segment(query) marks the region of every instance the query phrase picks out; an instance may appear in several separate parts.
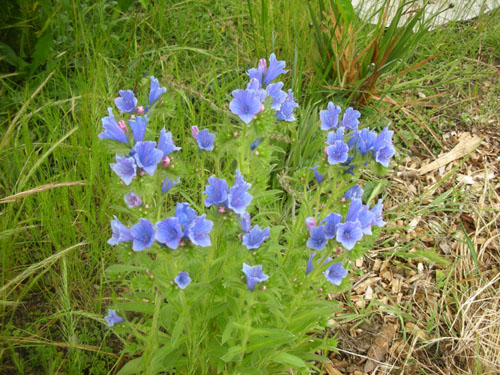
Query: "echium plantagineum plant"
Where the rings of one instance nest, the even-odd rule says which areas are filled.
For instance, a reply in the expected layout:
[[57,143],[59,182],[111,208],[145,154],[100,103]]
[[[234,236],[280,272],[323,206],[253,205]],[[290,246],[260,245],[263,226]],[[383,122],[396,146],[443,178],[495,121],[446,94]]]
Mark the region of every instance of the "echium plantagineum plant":
[[[346,288],[354,260],[362,255],[373,243],[377,230],[385,224],[382,218],[382,201],[370,206],[359,183],[359,176],[365,167],[377,172],[387,166],[395,151],[392,142],[392,132],[386,128],[380,133],[367,129],[359,129],[359,113],[350,107],[343,112],[331,102],[321,113],[317,126],[323,128],[324,149],[319,148],[305,168],[307,179],[301,179],[302,192],[294,195],[295,215],[284,215],[282,207],[288,204],[289,189],[271,189],[274,165],[284,165],[287,151],[272,137],[273,131],[287,132],[290,127],[298,127],[295,110],[298,106],[291,90],[285,91],[279,77],[286,73],[285,64],[272,53],[268,61],[261,58],[257,67],[248,71],[249,79],[244,89],[234,90],[228,107],[238,121],[222,135],[191,126],[192,140],[182,144],[183,165],[180,160],[181,151],[154,113],[170,95],[152,76],[148,107],[139,106],[133,91],[121,91],[114,103],[121,114],[118,120],[110,107],[102,122],[104,130],[99,136],[116,155],[110,166],[116,179],[113,185],[119,206],[114,211],[108,244],[113,246],[119,263],[108,267],[107,274],[120,296],[114,298],[105,320],[123,342],[128,361],[118,374],[275,374],[295,370],[305,374],[317,371],[327,352],[335,348],[335,339],[324,332],[327,322],[340,308],[326,295]],[[291,136],[289,142],[301,142]],[[162,126],[158,135],[153,130]]]

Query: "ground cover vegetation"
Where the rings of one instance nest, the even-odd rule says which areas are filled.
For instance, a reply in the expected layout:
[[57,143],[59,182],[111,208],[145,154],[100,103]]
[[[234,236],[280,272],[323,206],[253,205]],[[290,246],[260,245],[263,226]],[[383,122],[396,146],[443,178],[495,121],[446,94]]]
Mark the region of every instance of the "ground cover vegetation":
[[[174,135],[176,150],[170,178],[202,163],[194,125],[215,135],[224,128],[228,144],[244,129],[229,105],[232,91],[247,87],[247,71],[257,66],[258,59],[273,54],[287,63],[288,74],[282,76],[284,87],[293,89],[296,120],[286,133],[275,128],[266,136],[292,156],[277,168],[269,162],[270,174],[275,176],[273,190],[285,191],[292,198],[261,206],[260,215],[269,221],[261,229],[285,219],[304,223],[296,203],[303,193],[302,178],[314,187],[313,161],[318,157],[313,135],[321,132],[319,110],[325,110],[330,101],[344,109],[354,105],[356,97],[332,88],[342,84],[326,65],[321,76],[321,52],[317,50],[312,15],[319,11],[317,3],[296,0],[248,2],[226,0],[133,2],[41,1],[35,3],[20,0],[8,4],[1,15],[0,68],[1,116],[0,156],[2,160],[1,197],[0,367],[3,373],[115,374],[140,351],[120,327],[107,328],[118,318],[108,313],[133,284],[117,289],[112,276],[104,271],[114,264],[123,264],[123,256],[106,242],[111,238],[110,220],[123,208],[123,196],[111,188],[118,178],[108,165],[117,161],[96,135],[102,132],[101,121],[121,88],[147,94],[152,74],[169,93],[154,114]],[[500,318],[498,314],[499,256],[498,114],[499,14],[494,12],[470,21],[453,23],[426,33],[389,76],[396,75],[389,85],[377,85],[360,109],[362,122],[379,133],[392,120],[397,153],[383,184],[376,183],[373,173],[363,174],[364,188],[377,187],[372,196],[384,196],[384,232],[366,254],[352,264],[347,292],[331,288],[317,294],[318,302],[330,299],[338,301],[339,310],[329,317],[329,328],[316,335],[332,342],[337,351],[317,351],[318,361],[307,370],[293,357],[283,355],[275,365],[328,374],[390,373],[405,374],[498,374]],[[460,143],[465,131],[482,137],[463,156],[426,173],[421,170]],[[168,200],[184,202],[193,195],[199,203],[207,196],[199,186],[200,173],[185,173],[182,183],[190,189],[172,188]],[[229,189],[235,181],[234,169],[227,182]],[[179,275],[178,285],[186,285],[185,275]],[[369,39],[369,26],[359,32]],[[209,165],[222,165],[220,160],[208,160]],[[242,169],[245,180],[251,177]]]

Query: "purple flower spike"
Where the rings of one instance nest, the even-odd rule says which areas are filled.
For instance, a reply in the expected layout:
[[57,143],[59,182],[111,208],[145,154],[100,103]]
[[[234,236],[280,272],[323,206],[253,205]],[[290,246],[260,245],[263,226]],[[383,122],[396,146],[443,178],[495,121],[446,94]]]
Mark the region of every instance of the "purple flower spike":
[[182,289],[185,289],[187,285],[191,283],[191,281],[192,281],[187,272],[180,272],[175,278],[174,280],[177,285]]
[[115,104],[118,109],[123,113],[128,113],[135,112],[136,110],[137,104],[137,100],[134,95],[134,93],[130,90],[120,90],[119,92],[120,96],[114,99]]
[[129,123],[131,129],[134,137],[135,142],[141,142],[144,140],[145,134],[148,118],[147,116],[141,117],[143,116],[137,116],[135,120],[130,120]]
[[215,135],[211,133],[209,133],[208,129],[203,129],[196,134],[195,139],[198,145],[200,151],[201,150],[211,151],[214,149],[214,145]]
[[127,205],[129,208],[140,207],[142,204],[143,203],[141,198],[137,194],[133,192],[129,192],[124,196],[124,200]]
[[364,192],[362,188],[358,185],[354,185],[349,190],[348,189],[344,195],[345,198],[351,200],[357,199],[361,199],[363,195]]
[[294,109],[299,106],[298,105],[294,100],[293,93],[291,89],[289,89],[288,92],[288,97],[283,103],[280,110],[276,113],[277,119],[279,121],[285,121],[290,122],[295,120],[294,113],[293,115]]
[[324,231],[322,227],[321,227],[314,226],[310,228],[310,236],[306,244],[307,247],[317,250],[322,250],[325,246],[327,242],[327,240],[325,236]]
[[158,163],[162,160],[163,156],[163,152],[155,148],[157,142],[148,141],[143,142],[139,142],[135,145],[134,150],[135,151],[134,158],[136,159],[137,165],[145,170],[151,177],[155,173]]
[[158,141],[158,146],[157,148],[162,151],[163,154],[162,159],[167,156],[171,153],[175,151],[181,150],[181,147],[176,147],[173,141],[171,132],[166,132],[164,126],[160,132],[160,137]]
[[187,227],[192,223],[196,216],[196,211],[190,208],[188,203],[182,202],[184,203],[177,203],[176,210],[174,216],[179,219],[179,222],[182,226]]
[[126,135],[122,129],[116,121],[112,112],[112,108],[108,108],[109,116],[102,118],[102,124],[104,131],[98,135],[99,138],[104,139],[108,139],[113,140],[124,143],[129,143],[128,139]]
[[343,263],[333,263],[324,273],[325,276],[329,282],[337,286],[341,284],[342,280],[347,274],[347,270],[345,270],[342,264]]
[[347,221],[346,223],[340,224],[338,226],[336,238],[337,242],[341,243],[347,250],[351,250],[362,237],[363,233],[359,221]]
[[341,123],[341,126],[345,127],[347,129],[353,130],[357,130],[358,128],[359,121],[358,119],[361,115],[359,111],[355,110],[351,107],[348,107],[344,113],[343,119]]
[[374,215],[372,222],[372,225],[375,225],[379,227],[382,227],[386,225],[386,221],[383,221],[382,214],[383,206],[382,199],[379,199],[377,204],[370,210]]
[[150,83],[149,104],[152,105],[160,96],[166,92],[166,88],[164,87],[160,87],[158,80],[153,76],[150,77]]
[[261,111],[261,102],[257,91],[253,90],[245,90],[240,89],[232,91],[232,94],[234,98],[230,103],[229,107],[231,112],[239,116],[242,121],[246,124],[250,123],[254,117]]
[[142,251],[152,246],[155,240],[155,230],[152,223],[148,220],[140,217],[140,222],[132,226],[130,230],[133,238],[133,251],[137,252]]
[[239,223],[243,232],[245,233],[249,233],[251,229],[250,215],[245,211],[240,217],[241,219]]
[[336,106],[331,102],[329,102],[328,105],[328,109],[326,110],[321,110],[320,112],[321,128],[323,130],[327,130],[334,129],[338,127],[338,120],[341,109],[340,107]]
[[284,84],[282,82],[278,82],[268,85],[266,89],[268,91],[267,92],[272,99],[272,104],[271,108],[277,111],[279,111],[282,105],[285,101],[287,97],[287,93],[286,92],[281,90],[282,89]]
[[104,318],[108,326],[108,327],[112,327],[116,324],[118,324],[124,322],[124,318],[121,317],[117,315],[115,310],[109,309],[108,310],[108,315]]
[[178,217],[171,217],[156,223],[157,231],[155,237],[157,241],[164,244],[170,248],[175,250],[178,246],[180,241],[183,236],[183,232]]
[[130,185],[133,179],[136,175],[136,170],[137,168],[133,157],[124,157],[116,156],[117,163],[113,164],[110,164],[111,169],[119,176],[126,185]]
[[324,234],[327,239],[331,239],[335,238],[337,230],[337,227],[340,222],[342,218],[342,216],[336,213],[331,213],[320,222],[323,226],[323,230]]
[[111,220],[112,236],[107,242],[109,244],[113,246],[114,246],[121,242],[128,242],[133,240],[132,234],[131,234],[130,230],[123,225],[117,218],[115,215],[114,218],[115,220]]
[[247,207],[250,203],[253,197],[247,191],[252,185],[246,182],[245,182],[239,170],[236,170],[236,177],[234,185],[230,189],[228,197],[228,207],[238,214],[243,215]]
[[269,276],[264,274],[262,270],[262,265],[250,266],[244,263],[243,264],[242,272],[246,275],[247,282],[247,286],[250,291],[253,291],[257,283],[265,281],[269,278]]
[[327,147],[326,150],[328,157],[328,163],[331,165],[342,163],[346,162],[348,157],[348,146],[344,143],[341,141],[335,141],[335,144]]
[[172,179],[167,176],[164,180],[161,187],[161,193],[164,194],[180,183],[180,179],[178,177],[176,180]]
[[288,72],[284,69],[286,65],[285,61],[277,61],[276,56],[273,52],[270,56],[269,61],[269,67],[267,68],[267,72],[265,72],[264,83],[267,85],[275,79],[280,75]]
[[248,249],[256,249],[260,247],[265,240],[269,238],[270,234],[270,228],[268,227],[262,230],[260,228],[257,224],[248,233],[243,236],[243,245]]
[[205,219],[206,215],[197,216],[187,229],[187,234],[192,243],[199,246],[203,247],[207,247],[211,245],[209,234],[213,226],[213,222]]
[[228,197],[228,188],[227,183],[224,179],[220,179],[215,177],[210,177],[208,181],[209,181],[209,185],[205,189],[204,194],[208,195],[205,201],[205,207],[209,207],[212,205],[220,206],[224,204]]

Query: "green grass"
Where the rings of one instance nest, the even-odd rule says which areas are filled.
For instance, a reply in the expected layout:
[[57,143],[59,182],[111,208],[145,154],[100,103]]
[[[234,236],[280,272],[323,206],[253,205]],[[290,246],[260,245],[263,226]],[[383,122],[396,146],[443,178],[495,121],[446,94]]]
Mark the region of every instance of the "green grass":
[[[126,11],[110,1],[42,1],[35,10],[27,2],[19,0],[19,7],[7,7],[3,19],[8,31],[0,37],[5,44],[11,36],[11,58],[0,61],[0,200],[0,295],[0,372],[8,374],[84,374],[112,374],[119,358],[120,343],[111,335],[101,319],[112,294],[107,285],[104,270],[116,257],[107,243],[112,206],[121,199],[109,191],[111,155],[107,154],[97,136],[101,128],[100,121],[119,89],[129,88],[146,93],[148,75],[155,75],[167,88],[170,100],[166,110],[159,115],[183,149],[179,157],[187,166],[195,163],[190,133],[191,124],[214,129],[229,126],[231,115],[227,110],[231,91],[241,86],[245,79],[244,72],[274,50],[280,60],[286,60],[291,73],[287,78],[307,118],[315,116],[307,96],[323,91],[315,78],[311,57],[312,36],[305,6],[301,0],[246,2],[238,0],[172,1],[136,2]],[[437,101],[448,106],[450,112],[441,113],[437,107],[417,112],[426,123],[436,116],[445,116],[449,127],[466,123],[478,113],[469,103],[483,92],[482,82],[493,77],[500,58],[498,50],[500,30],[497,13],[476,23],[453,25],[429,36],[414,53],[417,61],[433,54],[443,45],[446,52],[407,78],[429,96],[447,89],[456,93],[458,103]],[[432,140],[428,133],[392,107],[378,104],[365,110],[367,120],[379,124],[391,116],[410,146],[419,137]],[[498,81],[487,92],[483,116],[494,119],[499,90]],[[436,70],[443,70],[456,66],[446,77],[448,87],[436,86]],[[303,144],[299,155],[305,159],[289,161],[290,168],[306,165],[308,150]],[[438,125],[429,125],[439,135],[448,128]],[[464,59],[463,55],[486,64]]]

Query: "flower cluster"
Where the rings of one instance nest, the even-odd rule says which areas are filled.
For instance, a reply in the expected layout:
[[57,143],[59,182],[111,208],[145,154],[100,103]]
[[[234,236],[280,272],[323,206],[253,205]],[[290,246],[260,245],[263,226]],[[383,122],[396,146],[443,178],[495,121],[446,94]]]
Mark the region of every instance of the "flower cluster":
[[207,196],[205,200],[205,206],[209,207],[212,205],[229,208],[239,215],[244,215],[247,207],[250,203],[253,197],[246,191],[252,186],[244,180],[239,170],[237,170],[234,185],[229,189],[226,180],[213,177],[208,178],[209,183],[206,187],[204,192]]
[[230,103],[229,107],[232,112],[237,115],[245,124],[249,124],[257,115],[265,110],[266,103],[269,103],[270,108],[275,111],[276,119],[286,121],[295,121],[294,110],[298,105],[294,100],[293,93],[291,89],[286,92],[282,90],[284,83],[280,82],[271,83],[280,75],[286,73],[284,61],[277,61],[275,54],[271,53],[268,67],[266,59],[261,59],[258,64],[258,67],[250,69],[247,74],[251,78],[245,90],[239,89],[232,92],[234,98]]

